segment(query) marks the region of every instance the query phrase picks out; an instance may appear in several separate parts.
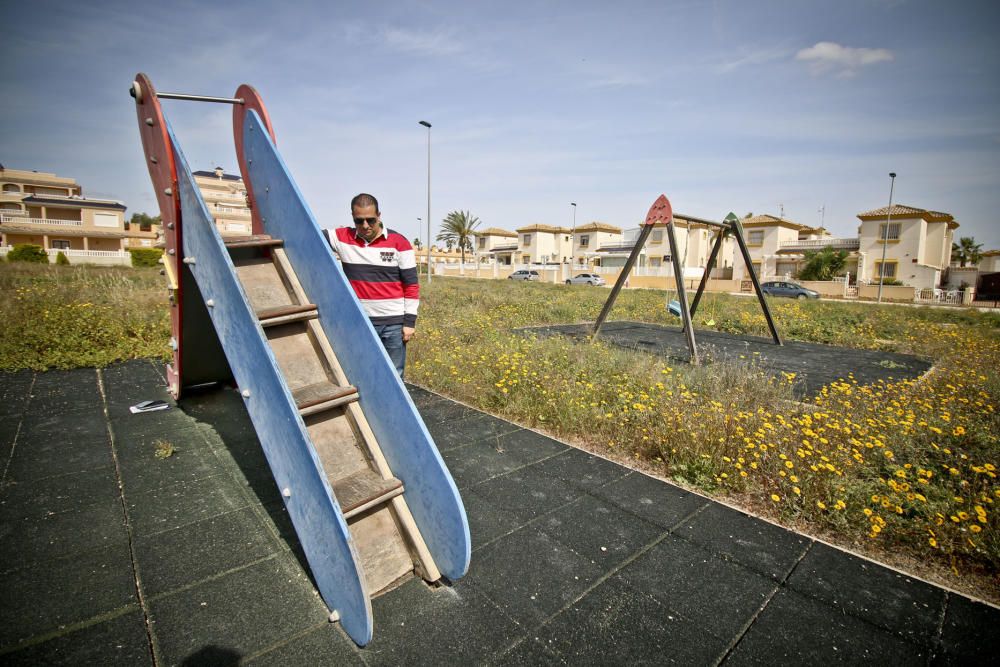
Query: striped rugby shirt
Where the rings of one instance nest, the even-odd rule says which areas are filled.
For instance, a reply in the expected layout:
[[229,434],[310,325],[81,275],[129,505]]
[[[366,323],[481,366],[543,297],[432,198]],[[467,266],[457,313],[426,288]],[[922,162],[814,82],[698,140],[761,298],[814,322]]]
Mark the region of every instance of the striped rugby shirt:
[[354,228],[344,227],[333,230],[324,230],[334,252],[340,260],[344,272],[372,323],[377,325],[398,324],[408,327],[415,327],[419,302],[419,288],[416,267],[415,253],[410,243],[403,235],[383,227],[382,234],[370,243],[357,235]]

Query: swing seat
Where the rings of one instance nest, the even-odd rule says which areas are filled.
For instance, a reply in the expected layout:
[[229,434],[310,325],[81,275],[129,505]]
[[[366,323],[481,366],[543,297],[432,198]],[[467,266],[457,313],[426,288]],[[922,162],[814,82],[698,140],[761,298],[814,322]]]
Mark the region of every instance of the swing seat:
[[668,304],[667,308],[669,312],[675,316],[680,317],[681,315],[681,307],[679,301],[675,300],[671,300]]

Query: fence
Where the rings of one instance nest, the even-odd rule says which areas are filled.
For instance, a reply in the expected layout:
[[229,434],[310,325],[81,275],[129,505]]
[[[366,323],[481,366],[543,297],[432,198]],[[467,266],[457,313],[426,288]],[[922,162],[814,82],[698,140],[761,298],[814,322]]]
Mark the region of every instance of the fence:
[[[50,263],[55,263],[60,252],[73,264],[90,264],[131,266],[131,254],[125,250],[104,251],[96,250],[52,249],[46,250]],[[9,246],[2,246],[0,250],[0,257],[5,257],[13,248]]]

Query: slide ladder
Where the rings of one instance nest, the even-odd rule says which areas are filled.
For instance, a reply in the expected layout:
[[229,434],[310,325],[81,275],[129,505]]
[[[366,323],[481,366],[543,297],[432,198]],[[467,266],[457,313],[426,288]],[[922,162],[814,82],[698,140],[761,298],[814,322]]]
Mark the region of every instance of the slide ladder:
[[[371,598],[416,575],[430,582],[458,579],[467,571],[471,550],[467,518],[454,481],[315,220],[280,157],[262,100],[250,86],[241,86],[234,98],[210,98],[157,92],[142,73],[132,83],[143,146],[160,206],[164,229],[164,262],[171,291],[174,359],[167,371],[172,393],[179,397],[190,384],[235,379],[323,599],[351,638],[360,645],[368,644],[373,632]],[[178,142],[161,110],[160,97],[232,103],[237,154],[253,218],[253,236],[222,238],[208,210]]]

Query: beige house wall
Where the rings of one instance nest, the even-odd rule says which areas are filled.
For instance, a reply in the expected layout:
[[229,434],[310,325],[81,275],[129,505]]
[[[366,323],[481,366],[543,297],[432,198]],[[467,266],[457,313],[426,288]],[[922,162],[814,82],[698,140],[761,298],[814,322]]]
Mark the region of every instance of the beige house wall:
[[[573,236],[573,247],[574,269],[582,269],[592,263],[592,258],[589,254],[594,253],[603,246],[617,245],[622,243],[622,233],[599,230],[577,230]],[[584,237],[586,237],[587,242],[584,246]]]
[[980,273],[988,273],[1000,271],[1000,251],[989,251],[992,252],[996,252],[997,254],[984,255],[978,265]]

